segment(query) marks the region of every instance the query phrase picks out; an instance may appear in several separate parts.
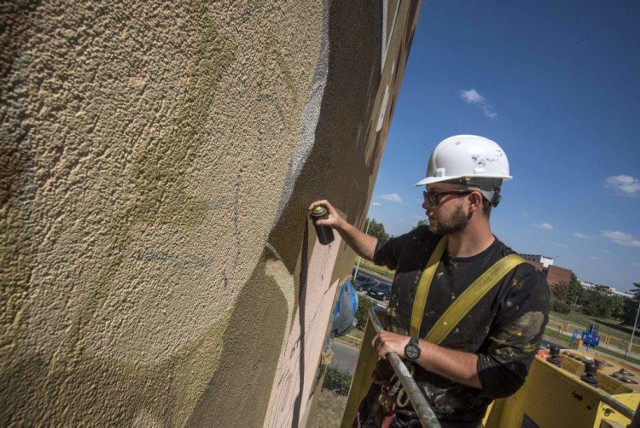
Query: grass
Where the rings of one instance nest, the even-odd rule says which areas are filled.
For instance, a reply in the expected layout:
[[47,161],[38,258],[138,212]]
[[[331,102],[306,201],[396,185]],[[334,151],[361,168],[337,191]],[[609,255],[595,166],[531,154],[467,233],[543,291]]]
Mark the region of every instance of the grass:
[[628,340],[632,332],[632,327],[620,324],[620,321],[613,319],[605,319],[586,315],[572,310],[569,314],[562,314],[554,312],[550,312],[550,320],[557,322],[567,322],[575,325],[582,329],[586,329],[587,324],[599,324],[599,333],[624,340]]
[[360,269],[364,270],[370,273],[373,273],[378,275],[389,279],[393,279],[394,275],[394,271],[389,270],[385,267],[379,266],[376,265],[363,260],[360,265]]
[[554,329],[548,328],[545,331],[544,336],[547,338],[552,338],[554,342],[561,342],[557,344],[560,344],[568,346],[570,343],[569,339],[568,341],[566,335],[560,333]]
[[[587,315],[572,311],[568,314],[563,314],[552,312],[550,314],[550,325],[555,325],[556,327],[561,324],[568,323],[568,331],[572,331],[576,326],[580,332],[586,330],[586,326],[590,323],[599,325],[600,343],[616,347],[623,351],[628,347],[632,332],[632,327],[624,325],[618,320],[601,318]],[[640,345],[634,342],[632,352],[640,355]]]
[[[596,352],[609,355],[619,360],[623,361],[627,361],[640,366],[640,359],[635,358],[631,356],[625,356],[624,353],[621,353],[599,346],[595,348]],[[561,342],[558,344],[563,344],[569,346],[571,342],[566,335],[560,333],[553,329],[548,328],[545,332],[545,338],[552,338],[554,342]]]
[[328,428],[339,427],[341,424],[342,418],[347,401],[347,396],[335,395],[332,391],[324,390],[320,394],[315,420],[311,421],[308,426],[314,428]]
[[610,355],[619,360],[623,361],[627,361],[640,366],[640,359],[635,358],[631,356],[626,356],[623,354],[615,352],[605,348],[599,347],[596,348],[599,353],[606,354]]

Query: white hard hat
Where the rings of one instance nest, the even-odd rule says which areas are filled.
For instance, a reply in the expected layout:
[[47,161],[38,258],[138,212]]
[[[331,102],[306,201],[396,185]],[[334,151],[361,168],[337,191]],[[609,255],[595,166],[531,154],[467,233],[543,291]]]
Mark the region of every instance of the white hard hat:
[[493,203],[496,197],[495,206],[498,202],[500,189],[503,180],[508,180],[512,178],[509,174],[509,163],[506,155],[500,146],[493,141],[483,137],[471,135],[456,135],[448,138],[439,143],[431,154],[428,164],[426,178],[418,182],[415,186],[427,185],[441,182],[445,182],[476,186],[483,190],[483,194]]
[[456,135],[448,138],[439,143],[432,153],[428,163],[426,178],[417,183],[417,186],[443,182],[464,182],[475,181],[474,178],[491,178],[503,180],[508,180],[512,178],[509,174],[509,163],[506,155],[500,146],[493,141],[483,137],[471,135]]

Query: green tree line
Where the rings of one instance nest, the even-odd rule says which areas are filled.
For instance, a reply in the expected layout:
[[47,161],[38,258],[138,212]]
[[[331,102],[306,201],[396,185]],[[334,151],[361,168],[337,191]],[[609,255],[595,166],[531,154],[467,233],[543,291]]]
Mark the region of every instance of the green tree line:
[[585,288],[573,273],[570,282],[566,283],[554,284],[550,286],[552,298],[552,310],[562,313],[569,313],[572,309],[583,313],[589,316],[617,319],[625,324],[633,325],[636,315],[640,294],[636,293],[635,300],[617,295],[611,294],[605,287]]
[[383,224],[378,222],[374,219],[367,218],[363,230],[369,235],[375,237],[379,239],[387,239],[391,236],[386,232]]

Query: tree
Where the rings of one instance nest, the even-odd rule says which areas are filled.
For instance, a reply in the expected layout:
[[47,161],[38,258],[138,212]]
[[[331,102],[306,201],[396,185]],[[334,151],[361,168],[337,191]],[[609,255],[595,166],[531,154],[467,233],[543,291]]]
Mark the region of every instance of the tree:
[[569,304],[574,310],[577,305],[581,305],[584,301],[586,296],[586,291],[574,273],[572,273],[570,283],[569,281],[565,302]]
[[561,301],[552,296],[551,301],[551,310],[555,312],[558,312],[564,314],[569,314],[571,310],[571,308],[568,304],[563,301]]
[[367,218],[364,230],[367,230],[367,234],[368,234],[379,239],[389,239],[389,234],[385,231],[383,223],[378,223],[375,219],[371,219]]
[[368,297],[363,295],[358,295],[358,306],[357,311],[355,316],[357,321],[356,328],[364,330],[368,319],[368,312],[369,308],[374,307],[378,304]]
[[611,317],[611,312],[612,308],[611,304],[611,296],[597,289],[591,289],[586,291],[586,300],[583,306],[583,313],[590,316],[595,316],[607,318]]
[[610,296],[610,300],[609,303],[610,307],[611,317],[617,319],[622,319],[624,313],[625,301],[630,299],[617,295],[613,295],[615,296]]
[[640,283],[633,283],[634,287],[636,287],[636,289],[632,290],[632,292],[635,296],[636,301],[637,300],[640,300]]
[[582,303],[582,312],[587,315],[618,319],[626,323],[632,323],[635,316],[635,308],[637,308],[637,302],[622,296],[612,294],[608,288],[593,288],[585,291],[585,297],[577,299]]
[[569,283],[555,283],[550,285],[550,290],[553,297],[557,300],[563,302],[568,303],[567,299],[569,287]]
[[633,299],[626,298],[624,304],[622,311],[622,320],[624,324],[633,326],[636,318],[636,314],[638,309],[638,303],[639,303],[637,298]]

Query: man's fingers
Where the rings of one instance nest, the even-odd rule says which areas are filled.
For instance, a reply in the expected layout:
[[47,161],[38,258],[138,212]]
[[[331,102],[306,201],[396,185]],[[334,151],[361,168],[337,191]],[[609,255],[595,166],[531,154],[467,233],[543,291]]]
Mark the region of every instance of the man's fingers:
[[316,206],[318,205],[322,205],[328,208],[326,209],[330,211],[331,211],[331,204],[326,200],[317,200],[319,201],[314,201],[309,207],[308,209],[311,210]]
[[378,355],[384,359],[386,359],[386,356],[389,351],[386,350],[386,344],[383,333],[385,332],[379,332],[372,340],[372,346],[374,350]]

